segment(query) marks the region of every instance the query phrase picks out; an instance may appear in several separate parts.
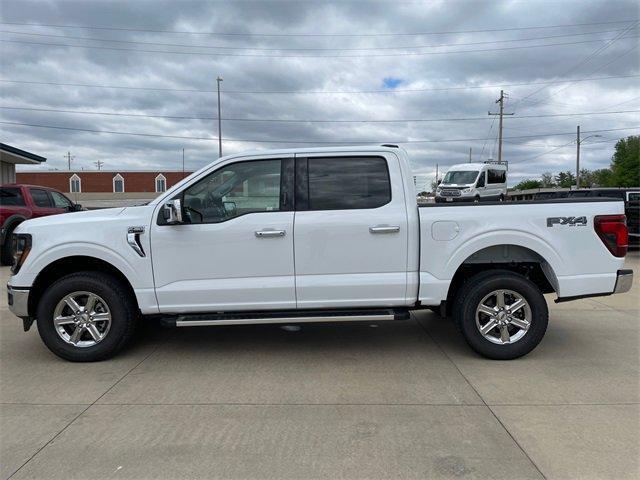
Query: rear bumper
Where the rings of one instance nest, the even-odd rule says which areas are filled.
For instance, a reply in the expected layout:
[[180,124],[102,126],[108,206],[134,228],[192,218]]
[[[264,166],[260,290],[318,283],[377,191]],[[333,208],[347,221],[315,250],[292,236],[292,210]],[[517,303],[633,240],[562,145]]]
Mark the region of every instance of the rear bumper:
[[633,283],[633,270],[627,269],[629,270],[618,270],[616,282],[613,294],[623,293],[627,293],[631,288]]
[[8,302],[9,310],[15,315],[23,319],[29,317],[28,308],[28,301],[30,290],[29,288],[24,288],[14,287],[7,285]]
[[608,296],[613,294],[626,293],[631,289],[633,282],[633,270],[629,269],[623,269],[617,271],[614,289],[612,292],[606,292],[564,297],[560,297],[555,300],[555,303],[559,303],[593,297]]

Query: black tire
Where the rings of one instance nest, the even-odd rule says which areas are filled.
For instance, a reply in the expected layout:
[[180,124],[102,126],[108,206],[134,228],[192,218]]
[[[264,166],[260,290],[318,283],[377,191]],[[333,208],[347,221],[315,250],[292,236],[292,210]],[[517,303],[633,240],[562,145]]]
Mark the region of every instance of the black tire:
[[503,195],[500,195],[499,200],[499,202],[504,202],[505,199]]
[[[64,359],[75,362],[90,362],[104,360],[111,357],[127,344],[134,335],[138,316],[134,301],[127,290],[119,280],[110,275],[98,272],[79,272],[62,277],[47,289],[41,297],[37,310],[37,325],[40,336],[47,347],[55,354]],[[105,337],[93,346],[79,347],[66,342],[57,332],[53,322],[53,317],[56,306],[66,295],[78,291],[86,291],[97,295],[105,301],[111,313],[111,325]]]
[[[502,360],[514,359],[526,355],[538,345],[544,336],[548,323],[548,309],[546,301],[540,289],[533,282],[521,275],[508,270],[499,270],[495,269],[483,272],[475,275],[463,284],[456,296],[453,315],[457,327],[471,348],[481,355],[491,359]],[[492,343],[483,336],[476,325],[476,310],[484,297],[499,289],[511,290],[522,296],[528,304],[531,312],[530,326],[522,337],[513,343],[500,344]]]
[[480,202],[480,198],[479,196],[475,196],[473,201],[474,203],[478,203]]

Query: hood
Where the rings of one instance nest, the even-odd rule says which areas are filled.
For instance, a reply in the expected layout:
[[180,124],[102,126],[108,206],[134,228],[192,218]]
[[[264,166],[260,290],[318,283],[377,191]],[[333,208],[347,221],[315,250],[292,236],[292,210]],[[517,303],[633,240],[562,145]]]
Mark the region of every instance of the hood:
[[74,212],[47,216],[28,220],[21,223],[16,230],[17,233],[26,232],[31,228],[35,228],[59,225],[70,225],[88,222],[96,222],[107,221],[122,214],[127,208],[110,208],[106,209]]

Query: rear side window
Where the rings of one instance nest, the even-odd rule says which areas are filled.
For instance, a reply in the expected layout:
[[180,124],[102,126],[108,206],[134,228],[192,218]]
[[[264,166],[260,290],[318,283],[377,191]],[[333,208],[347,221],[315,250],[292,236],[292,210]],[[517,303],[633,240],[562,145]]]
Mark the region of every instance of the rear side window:
[[386,160],[380,157],[339,157],[335,158],[308,158],[308,188],[309,210],[367,209],[380,207],[390,202],[391,198],[391,189],[389,175]]
[[0,205],[5,206],[24,206],[25,204],[24,199],[21,192],[21,189],[17,188],[2,188],[0,191]]
[[43,207],[47,208],[52,206],[50,198],[48,194],[45,190],[35,189],[30,189],[30,193],[35,205],[39,207]]
[[505,183],[506,181],[506,171],[502,170],[498,170],[490,169],[488,171],[488,183],[492,184],[501,183]]

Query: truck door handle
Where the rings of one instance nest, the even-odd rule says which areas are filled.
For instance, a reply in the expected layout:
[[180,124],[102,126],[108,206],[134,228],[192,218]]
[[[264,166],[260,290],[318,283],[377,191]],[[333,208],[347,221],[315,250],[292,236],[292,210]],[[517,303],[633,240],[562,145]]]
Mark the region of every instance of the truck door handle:
[[400,231],[400,227],[398,226],[376,225],[378,226],[373,226],[369,228],[370,233],[375,234],[392,233],[396,233]]
[[281,237],[285,236],[285,230],[272,230],[264,229],[266,230],[255,231],[255,233],[256,237],[260,238],[273,237]]

